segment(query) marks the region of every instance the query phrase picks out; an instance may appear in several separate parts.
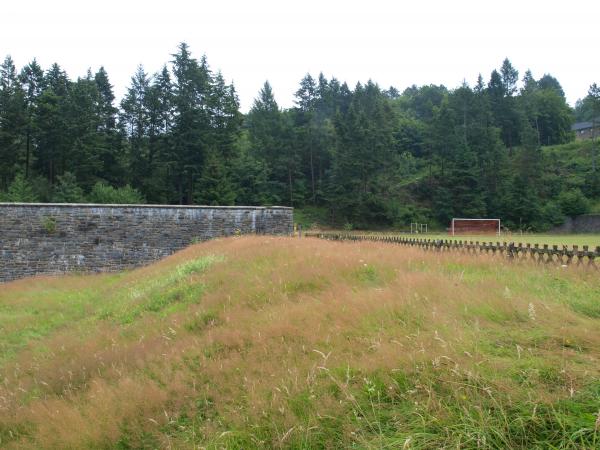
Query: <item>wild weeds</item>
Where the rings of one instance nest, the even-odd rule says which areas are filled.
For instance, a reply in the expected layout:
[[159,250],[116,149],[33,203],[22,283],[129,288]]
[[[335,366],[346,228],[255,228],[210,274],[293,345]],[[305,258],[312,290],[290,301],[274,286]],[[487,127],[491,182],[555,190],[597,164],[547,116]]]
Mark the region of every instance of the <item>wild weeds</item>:
[[193,246],[155,265],[120,275],[82,276],[9,283],[0,293],[0,348],[12,350],[0,363],[0,445],[9,448],[413,448],[597,448],[600,422],[600,324],[587,297],[599,291],[600,281],[583,272],[557,272],[538,267],[507,265],[495,260],[423,252],[373,243],[358,244],[265,237],[244,237],[212,241]]

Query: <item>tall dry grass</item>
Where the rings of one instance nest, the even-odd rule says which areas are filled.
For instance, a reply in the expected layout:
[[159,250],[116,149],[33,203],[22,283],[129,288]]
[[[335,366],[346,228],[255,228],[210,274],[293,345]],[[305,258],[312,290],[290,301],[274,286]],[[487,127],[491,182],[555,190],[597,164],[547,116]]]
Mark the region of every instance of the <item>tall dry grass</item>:
[[[0,307],[20,319],[2,323],[20,340],[0,367],[0,444],[9,448],[60,448],[331,447],[348,446],[426,448],[446,446],[491,448],[502,444],[526,447],[531,442],[521,428],[562,446],[566,437],[543,435],[553,420],[550,412],[538,420],[535,411],[561,411],[560,401],[576,401],[600,376],[600,310],[587,297],[600,292],[597,274],[508,263],[498,259],[451,254],[438,254],[374,243],[340,243],[309,239],[246,237],[211,241],[191,247],[156,264],[118,276],[110,275],[43,277],[2,285]],[[204,269],[173,279],[180,267],[210,255],[220,255]],[[54,314],[65,314],[72,319],[44,329]],[[19,324],[38,333],[17,337]],[[518,427],[521,409],[534,418]]]

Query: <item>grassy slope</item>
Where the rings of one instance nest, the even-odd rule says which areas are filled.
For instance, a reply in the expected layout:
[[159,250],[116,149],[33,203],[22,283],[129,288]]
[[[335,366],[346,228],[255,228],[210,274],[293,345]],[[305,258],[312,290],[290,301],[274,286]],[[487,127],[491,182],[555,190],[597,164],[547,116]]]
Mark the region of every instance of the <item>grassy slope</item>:
[[0,296],[0,445],[9,448],[224,448],[337,448],[341,447],[414,448],[596,448],[600,446],[600,283],[597,272],[506,264],[493,258],[430,254],[419,250],[372,243],[349,244],[307,239],[244,237],[209,242],[194,246],[152,266],[122,274],[29,279],[2,285]]

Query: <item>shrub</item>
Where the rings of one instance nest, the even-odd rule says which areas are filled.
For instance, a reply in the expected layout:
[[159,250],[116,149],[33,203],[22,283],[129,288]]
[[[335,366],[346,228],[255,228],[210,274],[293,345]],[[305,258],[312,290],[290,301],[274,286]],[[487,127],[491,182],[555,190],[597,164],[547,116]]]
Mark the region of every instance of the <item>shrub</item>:
[[572,217],[586,213],[590,210],[590,205],[588,200],[578,188],[567,191],[562,191],[558,198],[558,202],[563,213],[567,216]]
[[53,217],[45,217],[42,221],[42,225],[45,230],[48,234],[53,234],[56,232],[57,226],[56,219]]
[[65,172],[63,175],[58,177],[58,183],[55,188],[52,198],[52,202],[63,203],[75,203],[82,202],[84,198],[83,191],[78,185],[75,175],[70,172]]
[[543,206],[541,210],[541,219],[539,224],[537,224],[536,229],[539,231],[547,231],[553,226],[561,225],[565,220],[565,215],[561,207],[558,203],[550,201]]
[[107,204],[138,204],[145,203],[143,196],[135,189],[129,185],[119,188],[115,188],[109,185],[107,185],[101,182],[97,182],[93,187],[91,192],[89,195],[89,200],[94,203]]
[[23,174],[17,174],[11,184],[9,185],[8,190],[1,198],[2,201],[13,202],[21,202],[25,203],[36,202],[39,200],[34,193],[31,185],[28,180],[24,178]]

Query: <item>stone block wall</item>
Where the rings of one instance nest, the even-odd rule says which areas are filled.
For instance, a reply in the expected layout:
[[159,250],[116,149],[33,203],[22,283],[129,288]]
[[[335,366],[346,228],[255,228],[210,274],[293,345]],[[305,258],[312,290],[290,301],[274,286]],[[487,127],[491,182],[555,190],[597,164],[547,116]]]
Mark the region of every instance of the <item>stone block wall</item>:
[[52,274],[73,271],[113,271],[142,265],[169,255],[193,242],[217,237],[251,233],[283,235],[289,235],[293,228],[293,209],[285,207],[222,207],[194,206],[120,205],[72,204],[22,204],[0,203],[0,282],[38,274]]
[[562,225],[554,228],[551,232],[556,233],[600,233],[600,214],[585,214],[572,218],[568,217]]

